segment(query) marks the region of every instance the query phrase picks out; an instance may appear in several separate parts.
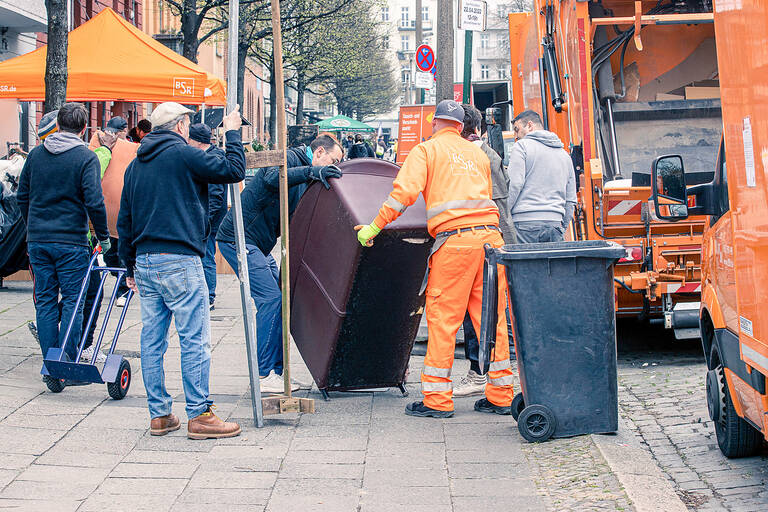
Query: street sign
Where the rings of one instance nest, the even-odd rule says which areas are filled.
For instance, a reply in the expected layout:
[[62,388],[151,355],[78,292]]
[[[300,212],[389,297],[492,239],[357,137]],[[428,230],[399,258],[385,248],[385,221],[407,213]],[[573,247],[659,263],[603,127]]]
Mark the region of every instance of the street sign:
[[486,1],[480,0],[459,0],[458,4],[459,8],[458,23],[458,28],[469,31],[484,31],[486,28],[487,12],[487,5]]
[[416,53],[416,64],[419,70],[425,72],[429,72],[433,68],[435,61],[435,57],[433,49],[429,45],[423,44],[417,48]]
[[430,72],[425,72],[417,71],[415,74],[415,84],[416,88],[431,89],[434,84],[435,80]]

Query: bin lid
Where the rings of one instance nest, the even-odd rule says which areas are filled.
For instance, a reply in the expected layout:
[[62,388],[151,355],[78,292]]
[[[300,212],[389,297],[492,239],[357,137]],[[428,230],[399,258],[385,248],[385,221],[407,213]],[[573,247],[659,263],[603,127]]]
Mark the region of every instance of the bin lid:
[[502,261],[517,260],[564,258],[586,257],[590,258],[619,259],[625,256],[626,252],[624,247],[614,242],[600,240],[596,241],[550,242],[546,243],[505,245],[496,251],[497,258]]

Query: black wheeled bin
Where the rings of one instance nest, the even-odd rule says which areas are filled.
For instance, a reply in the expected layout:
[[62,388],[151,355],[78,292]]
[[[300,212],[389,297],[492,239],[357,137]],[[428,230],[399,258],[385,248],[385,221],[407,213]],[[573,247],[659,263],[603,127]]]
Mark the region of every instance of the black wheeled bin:
[[[617,366],[613,266],[625,253],[624,248],[616,243],[604,241],[588,241],[511,245],[496,249],[486,247],[486,286],[484,292],[483,324],[496,325],[495,314],[497,308],[487,306],[500,298],[491,295],[497,288],[497,265],[505,268],[522,393],[515,397],[512,407],[521,435],[530,442],[543,441],[551,437],[566,437],[584,434],[616,432],[618,427]],[[487,351],[494,333],[483,327],[482,349]]]
[[330,191],[315,183],[305,192],[292,216],[290,228],[291,331],[296,344],[318,387],[326,395],[329,390],[349,390],[398,386],[405,395],[404,381],[411,351],[423,310],[424,298],[419,296],[419,290],[425,271],[432,240],[427,231],[425,202],[421,199],[376,237],[373,247],[363,248],[357,240],[354,226],[371,222],[391,191],[399,167],[387,161],[363,158],[340,163],[343,178],[332,180]]

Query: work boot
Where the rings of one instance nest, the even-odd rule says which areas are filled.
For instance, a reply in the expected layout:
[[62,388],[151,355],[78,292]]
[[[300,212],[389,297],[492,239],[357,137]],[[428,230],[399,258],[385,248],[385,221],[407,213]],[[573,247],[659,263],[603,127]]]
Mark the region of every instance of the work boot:
[[433,409],[425,406],[423,402],[419,401],[407,405],[405,409],[405,414],[411,416],[422,417],[449,418],[454,415],[454,411],[445,411]]
[[492,413],[503,415],[511,415],[511,406],[499,406],[492,403],[485,398],[483,398],[475,402],[474,409],[479,412]]
[[153,418],[151,419],[150,428],[150,434],[153,436],[162,436],[174,431],[179,430],[181,424],[179,418],[173,414],[169,414],[164,416]]
[[462,377],[459,383],[454,387],[453,394],[454,397],[461,397],[481,395],[484,393],[486,382],[486,375],[481,375],[470,369],[465,377]]
[[209,406],[208,410],[200,415],[188,421],[188,438],[197,440],[202,439],[213,439],[235,437],[241,433],[241,428],[236,422],[225,422],[215,415],[213,411],[214,406]]

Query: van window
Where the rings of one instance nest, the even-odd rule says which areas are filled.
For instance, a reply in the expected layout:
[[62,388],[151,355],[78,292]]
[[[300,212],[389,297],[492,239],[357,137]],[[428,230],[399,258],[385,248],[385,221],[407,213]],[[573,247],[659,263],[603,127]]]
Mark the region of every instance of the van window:
[[721,141],[716,173],[715,180],[715,193],[717,208],[717,213],[711,216],[711,226],[725,213],[729,210],[728,188],[726,156],[724,145],[724,141]]

